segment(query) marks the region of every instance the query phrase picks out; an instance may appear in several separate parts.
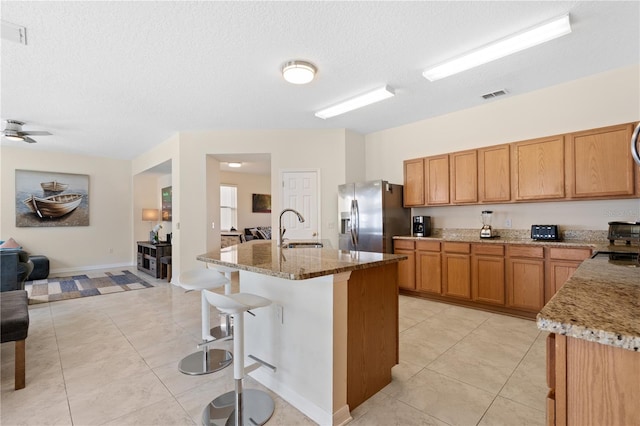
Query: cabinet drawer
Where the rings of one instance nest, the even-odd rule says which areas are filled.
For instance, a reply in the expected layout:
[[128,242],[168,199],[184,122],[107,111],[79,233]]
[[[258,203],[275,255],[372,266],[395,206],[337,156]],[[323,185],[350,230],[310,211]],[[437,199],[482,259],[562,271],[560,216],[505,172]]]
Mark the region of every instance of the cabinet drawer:
[[516,257],[537,258],[544,258],[544,247],[516,246],[508,246],[508,253],[510,257]]
[[434,251],[439,252],[440,250],[440,242],[438,241],[416,241],[416,248],[417,250],[426,251]]
[[443,245],[443,251],[453,253],[470,253],[470,244],[468,243],[445,242],[444,242]]
[[473,254],[482,255],[489,255],[504,256],[504,246],[496,244],[474,244],[472,247]]
[[590,257],[592,253],[590,249],[581,249],[559,248],[555,248],[551,247],[553,248],[549,248],[549,257],[552,259],[581,261],[586,259]]
[[415,247],[415,242],[412,240],[394,240],[394,248],[397,249],[406,249],[413,250]]

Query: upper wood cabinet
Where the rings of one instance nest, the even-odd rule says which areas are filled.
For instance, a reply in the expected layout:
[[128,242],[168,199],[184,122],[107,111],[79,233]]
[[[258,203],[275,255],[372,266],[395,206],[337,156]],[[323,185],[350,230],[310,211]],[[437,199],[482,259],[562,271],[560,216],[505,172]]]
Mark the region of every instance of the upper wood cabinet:
[[420,206],[425,205],[425,189],[424,184],[425,180],[424,167],[424,159],[420,158],[421,159],[405,160],[404,163],[404,175],[403,202],[405,207]]
[[424,158],[424,166],[426,181],[426,200],[428,205],[450,204],[449,158],[449,154],[437,156],[429,157]]
[[452,203],[478,203],[478,163],[477,150],[469,150],[471,151],[458,152],[450,154],[450,195]]
[[561,135],[552,137],[520,142],[512,144],[513,180],[514,199],[519,201],[528,200],[556,199],[565,197],[565,162],[564,137]]
[[567,175],[569,196],[573,198],[624,196],[634,196],[634,164],[629,147],[633,128],[631,124],[620,125],[574,133],[567,135]]
[[510,144],[505,144],[478,149],[478,156],[477,160],[478,168],[478,197],[480,202],[507,202],[511,200],[511,183],[510,160]]

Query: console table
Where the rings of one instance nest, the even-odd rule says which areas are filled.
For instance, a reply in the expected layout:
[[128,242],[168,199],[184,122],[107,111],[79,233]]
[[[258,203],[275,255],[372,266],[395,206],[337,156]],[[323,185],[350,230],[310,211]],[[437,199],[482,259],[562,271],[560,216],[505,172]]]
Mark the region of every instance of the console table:
[[171,244],[164,242],[160,242],[155,244],[145,241],[137,241],[137,269],[153,276],[156,278],[165,278],[160,260],[162,257],[171,255]]

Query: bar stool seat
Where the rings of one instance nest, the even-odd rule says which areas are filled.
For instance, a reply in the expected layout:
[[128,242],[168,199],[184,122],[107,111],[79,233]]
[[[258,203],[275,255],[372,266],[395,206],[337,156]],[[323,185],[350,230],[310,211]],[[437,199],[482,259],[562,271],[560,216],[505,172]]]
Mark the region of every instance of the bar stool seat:
[[209,403],[203,412],[202,421],[204,425],[228,425],[243,426],[264,425],[271,417],[275,409],[275,403],[269,394],[260,390],[254,389],[243,390],[242,381],[246,373],[252,371],[261,366],[269,367],[274,373],[277,368],[252,355],[248,356],[257,363],[244,367],[244,312],[254,315],[250,310],[270,305],[271,301],[263,297],[249,293],[238,293],[221,295],[204,289],[203,293],[208,302],[222,312],[233,316],[235,333],[233,342],[235,390],[219,396]]
[[206,343],[212,342],[217,340],[209,333],[210,323],[210,307],[205,296],[204,290],[218,288],[227,285],[229,282],[224,276],[214,270],[202,268],[187,271],[179,275],[179,285],[187,291],[201,291],[201,325],[202,349],[187,356],[180,361],[178,367],[182,373],[190,375],[197,375],[208,374],[222,369],[231,364],[233,358],[232,354],[228,351],[220,349],[210,349]]
[[[230,314],[223,314],[222,316],[224,317],[219,326],[216,326],[210,329],[210,335],[217,339],[222,339],[233,335],[233,327]],[[207,263],[207,268],[215,270],[224,275],[230,283],[225,284],[225,295],[231,294],[231,279],[232,281],[231,273],[240,271],[239,269],[227,266],[217,264]]]

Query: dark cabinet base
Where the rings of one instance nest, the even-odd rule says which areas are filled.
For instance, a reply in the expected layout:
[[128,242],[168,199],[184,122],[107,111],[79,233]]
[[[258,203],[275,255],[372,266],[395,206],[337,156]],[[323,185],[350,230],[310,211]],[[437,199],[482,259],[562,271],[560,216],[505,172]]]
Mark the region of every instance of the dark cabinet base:
[[146,273],[156,278],[165,278],[164,273],[165,272],[161,266],[160,258],[167,256],[171,256],[171,244],[165,243],[152,244],[152,243],[139,241],[137,244],[137,269]]

